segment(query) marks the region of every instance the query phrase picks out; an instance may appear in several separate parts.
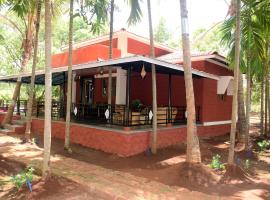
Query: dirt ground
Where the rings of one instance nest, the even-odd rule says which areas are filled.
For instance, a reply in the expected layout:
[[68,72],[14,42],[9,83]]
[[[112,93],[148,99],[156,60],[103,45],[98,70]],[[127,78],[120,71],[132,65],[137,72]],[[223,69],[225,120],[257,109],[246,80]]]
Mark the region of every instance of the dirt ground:
[[[185,144],[181,144],[168,148],[159,150],[157,155],[142,154],[128,158],[124,158],[98,151],[76,145],[72,145],[73,153],[70,155],[63,150],[63,141],[55,139],[52,142],[52,155],[60,155],[72,158],[84,162],[86,166],[85,170],[87,170],[87,163],[116,171],[125,172],[140,177],[159,182],[168,186],[176,188],[184,194],[189,193],[194,197],[186,199],[209,199],[204,195],[210,195],[218,199],[249,199],[253,200],[260,199],[270,199],[270,151],[263,153],[259,153],[253,150],[252,154],[243,152],[236,152],[236,162],[239,168],[243,169],[236,172],[236,176],[232,177],[226,175],[225,171],[214,171],[205,166],[209,164],[214,155],[219,154],[223,163],[227,161],[229,136],[219,137],[200,140],[203,165],[205,164],[203,171],[205,171],[205,177],[199,177],[202,179],[194,179],[194,182],[187,181],[188,172],[184,166],[185,156]],[[53,177],[48,184],[44,184],[37,175],[33,188],[34,192],[32,194],[25,188],[18,192],[12,187],[5,185],[0,192],[0,199],[95,199],[103,199],[97,196],[93,196],[87,187],[66,179],[58,177]],[[0,156],[0,177],[5,180],[11,175],[19,172],[25,166],[12,160],[8,160]],[[258,130],[257,117],[252,115],[252,126],[251,130],[252,140],[256,140]],[[244,170],[244,163],[246,159],[249,159],[251,164],[249,168]],[[39,136],[35,136],[39,146],[42,147],[42,138]],[[202,180],[202,184],[198,184],[198,180]],[[191,175],[196,177],[196,173]]]

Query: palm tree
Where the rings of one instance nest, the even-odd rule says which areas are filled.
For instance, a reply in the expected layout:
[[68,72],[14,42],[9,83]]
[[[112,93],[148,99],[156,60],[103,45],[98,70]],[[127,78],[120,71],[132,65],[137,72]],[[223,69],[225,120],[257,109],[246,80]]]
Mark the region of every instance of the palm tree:
[[[2,7],[8,6],[12,12],[13,11],[20,18],[24,21],[26,22],[25,25],[25,30],[20,32],[23,34],[22,48],[23,50],[21,58],[21,67],[20,72],[25,72],[27,63],[28,63],[32,56],[32,50],[34,34],[33,35],[34,31],[35,25],[34,27],[35,11],[35,4],[34,0],[24,0],[20,1],[6,1],[0,2],[0,6],[5,5]],[[18,99],[20,93],[21,83],[21,78],[18,78],[16,84],[11,103],[9,106],[7,113],[4,118],[2,122],[2,126],[11,123],[13,114],[17,99]]]
[[[114,0],[111,0],[110,3],[110,25],[109,42],[109,59],[112,59],[113,55],[113,27],[114,19],[113,21],[114,13]],[[108,88],[108,104],[110,112],[111,113],[112,96],[112,68],[113,67],[109,66],[109,71]],[[111,114],[110,115],[111,117]]]
[[183,59],[184,72],[185,86],[186,95],[187,109],[187,146],[186,161],[189,163],[200,163],[201,161],[201,156],[198,136],[197,135],[196,117],[195,106],[194,94],[191,63],[190,46],[189,36],[188,17],[188,13],[187,9],[186,0],[180,0],[181,17],[182,33],[182,37]]
[[[134,24],[141,20],[142,13],[141,11],[140,4],[139,0],[128,0],[128,3],[131,8],[130,17],[129,15],[128,21],[129,25]],[[113,27],[114,19],[113,21],[114,16],[114,12],[115,6],[114,0],[111,0],[110,3],[110,23],[109,42],[109,59],[112,59],[113,57]],[[108,104],[109,108],[107,109],[111,109],[112,99],[112,68],[113,67],[109,66],[108,89]]]
[[35,31],[36,29],[34,45],[34,50],[33,63],[32,68],[31,81],[29,89],[29,98],[27,104],[26,125],[25,136],[25,140],[27,143],[30,139],[31,129],[32,109],[33,100],[35,85],[35,74],[37,62],[38,44],[38,40],[39,40],[38,36],[39,32],[40,22],[41,6],[42,2],[41,0],[37,0],[36,5],[37,3],[36,16],[36,20],[35,27],[36,25]]
[[51,32],[51,0],[45,0],[45,108],[44,129],[44,148],[43,169],[43,177],[46,178],[50,175],[50,160],[51,140],[51,103],[52,95],[51,91],[52,85],[51,61],[51,47],[52,43]]
[[72,87],[72,58],[73,42],[72,44],[73,36],[73,0],[70,0],[70,10],[69,33],[69,45],[68,64],[68,82],[67,95],[66,114],[66,118],[65,137],[65,144],[64,148],[70,152],[70,121],[71,105]]
[[233,7],[235,7],[236,13],[236,20],[235,39],[235,58],[234,77],[234,81],[233,90],[234,88],[233,95],[232,114],[232,120],[230,136],[230,145],[229,150],[228,163],[229,165],[233,165],[234,163],[234,158],[235,138],[236,132],[237,112],[237,105],[238,85],[238,81],[240,57],[240,52],[241,48],[240,43],[240,5],[241,1],[239,0],[234,0]]
[[[151,151],[154,155],[157,151],[157,98],[156,79],[156,69],[155,64],[151,64],[152,83],[152,102],[153,116],[153,120],[152,127],[153,129],[150,142],[151,142],[150,147],[151,145]],[[155,57],[154,46],[154,40],[152,22],[151,8],[151,4],[150,0],[147,0],[148,14],[149,36],[150,34],[150,57],[153,58]]]
[[[243,5],[241,9],[241,13],[240,17],[242,25],[241,28],[241,55],[240,60],[241,70],[245,72],[247,76],[246,111],[246,119],[245,128],[242,128],[242,113],[242,107],[239,110],[240,127],[245,131],[244,138],[245,144],[245,148],[248,149],[249,147],[249,117],[251,101],[250,99],[251,95],[251,80],[253,76],[259,72],[262,67],[262,61],[264,57],[265,48],[264,43],[265,39],[264,34],[266,30],[269,30],[269,6],[264,5],[264,1],[255,2],[251,0],[243,0]],[[231,16],[230,18],[226,20],[222,26],[223,38],[223,42],[225,42],[230,49],[229,58],[230,59],[232,66],[235,62],[234,54],[235,48],[235,44],[234,35],[231,33],[235,26],[235,16]],[[241,107],[244,103],[240,103],[244,98],[239,96],[238,98],[239,100],[239,104]],[[241,84],[238,90],[242,90]]]

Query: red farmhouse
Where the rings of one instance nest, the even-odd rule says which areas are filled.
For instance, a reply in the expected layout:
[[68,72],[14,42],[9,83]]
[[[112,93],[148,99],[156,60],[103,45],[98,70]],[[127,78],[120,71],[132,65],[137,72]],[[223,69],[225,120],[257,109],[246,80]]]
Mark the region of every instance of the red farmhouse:
[[[157,95],[158,111],[157,115],[158,127],[158,147],[160,148],[175,144],[186,139],[186,106],[184,80],[181,53],[161,44],[155,43],[155,59],[149,58],[149,40],[121,29],[113,34],[113,59],[108,60],[109,39],[108,35],[103,36],[83,42],[74,45],[73,56],[72,110],[71,142],[123,156],[130,156],[143,152],[149,148],[149,142],[152,120],[151,113],[152,98],[151,63],[155,64],[157,73]],[[199,136],[207,136],[222,135],[228,133],[230,129],[230,124],[232,100],[232,72],[228,68],[225,58],[214,52],[213,53],[192,55],[193,78],[198,129]],[[60,85],[63,94],[58,102],[54,101],[52,110],[53,118],[52,131],[53,137],[64,139],[65,126],[63,120],[65,113],[68,49],[64,48],[63,53],[52,55],[53,79],[52,85]],[[42,117],[44,113],[44,102],[37,102],[34,106],[34,117],[32,121],[32,131],[39,134],[43,134],[44,123]],[[108,91],[108,66],[113,66],[113,96],[112,105],[107,105]],[[36,73],[36,84],[44,84],[44,70]],[[0,77],[0,81],[15,82],[18,76],[9,76],[7,77]],[[23,83],[30,83],[30,73],[20,75]]]

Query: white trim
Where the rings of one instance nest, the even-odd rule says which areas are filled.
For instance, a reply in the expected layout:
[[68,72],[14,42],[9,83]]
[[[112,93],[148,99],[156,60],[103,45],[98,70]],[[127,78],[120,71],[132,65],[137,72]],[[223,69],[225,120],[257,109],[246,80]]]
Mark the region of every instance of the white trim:
[[[75,65],[73,65],[73,71],[85,69],[89,69],[94,68],[107,66],[120,64],[125,63],[140,61],[142,61],[150,63],[179,71],[184,71],[183,67],[180,65],[167,62],[156,59],[151,58],[142,56],[133,56],[129,57],[114,59],[102,61],[98,61],[81,64]],[[192,69],[192,74],[198,75],[199,76],[216,80],[219,80],[220,78],[219,76],[208,73],[194,69]],[[4,80],[9,79],[20,77],[26,77],[31,76],[31,73],[24,73],[24,74],[1,77],[0,76],[0,80]],[[52,73],[53,73],[61,72],[69,70],[67,66],[63,67],[55,68],[52,69]],[[36,71],[36,75],[44,74],[46,72],[42,71],[38,71],[37,73]]]
[[221,63],[211,59],[208,58],[204,59],[208,62],[218,65],[227,69],[230,70],[227,65]]
[[219,121],[207,122],[203,122],[203,126],[209,126],[218,125],[231,124],[232,121],[230,120],[226,120],[228,121]]

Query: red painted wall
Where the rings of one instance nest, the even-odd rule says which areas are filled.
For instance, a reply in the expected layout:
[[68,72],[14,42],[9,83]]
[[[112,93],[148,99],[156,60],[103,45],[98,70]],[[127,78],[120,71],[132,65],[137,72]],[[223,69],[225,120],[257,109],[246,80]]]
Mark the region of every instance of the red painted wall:
[[[92,148],[106,152],[115,154],[126,157],[138,154],[143,152],[149,148],[149,142],[151,131],[143,130],[139,132],[125,132],[113,129],[98,128],[84,125],[76,124],[71,124],[71,132],[70,138],[72,143],[79,144],[83,146]],[[162,129],[158,129],[158,133],[157,138],[158,148],[162,148],[182,142],[186,140],[186,129],[185,125],[180,127],[173,127]],[[223,135],[229,133],[230,129],[230,125],[217,125],[215,126],[198,126],[198,135],[201,137],[205,137]],[[65,129],[65,123],[58,121],[52,121],[52,137],[62,139],[64,139]],[[32,123],[32,132],[35,134],[43,134],[44,130],[44,120],[42,119],[33,118]],[[2,120],[4,115],[0,113],[0,123]],[[16,129],[16,133],[25,133],[20,130]]]
[[[71,124],[71,142],[106,152],[115,154],[126,157],[135,155],[143,152],[149,148],[149,140],[151,131],[144,131],[133,133],[122,133],[121,131],[98,128],[76,124]],[[158,136],[157,138],[158,148],[162,148],[170,146],[186,140],[186,127],[182,126],[183,127],[160,129],[158,131]],[[201,137],[205,137],[223,135],[229,133],[230,125],[219,125],[217,126],[212,126],[206,127],[202,126],[198,126],[198,135]],[[54,138],[64,139],[65,127],[65,122],[52,122],[52,134]],[[44,122],[42,119],[33,119],[32,124],[32,132],[38,134],[43,134]]]
[[202,97],[202,121],[206,122],[213,121],[222,121],[229,120],[231,119],[232,103],[232,96],[229,96],[225,94],[224,99],[224,100],[221,99],[219,95],[217,95],[217,80],[207,79],[206,78],[201,80],[203,80],[203,84],[202,92],[203,90]]
[[[212,74],[220,76],[233,76],[233,71],[224,67],[220,66],[204,60],[199,60],[201,61],[192,61],[192,68]],[[182,62],[178,63],[176,64],[182,64]]]
[[[98,58],[104,59],[104,60],[109,58],[108,53],[109,49],[108,46],[98,44],[92,45],[91,45],[73,50],[73,65],[75,65],[89,62],[98,60]],[[54,68],[66,66],[68,65],[68,52],[63,52],[65,53],[56,54],[52,55],[52,67]],[[114,48],[113,51],[113,58],[117,58],[121,57],[121,51],[118,49]]]
[[[138,99],[145,105],[152,105],[152,84],[151,73],[147,73],[146,78],[142,79],[139,73],[133,73],[131,81],[131,100]],[[171,89],[172,93],[171,100],[173,106],[186,106],[185,85],[183,76],[172,75],[171,85]],[[157,74],[157,102],[158,106],[168,106],[169,84],[169,76],[164,74]],[[202,87],[202,83],[203,79],[194,79],[193,82],[194,86],[195,100],[195,105],[201,107],[202,105],[202,94],[203,92]]]
[[[128,53],[134,54],[137,55],[142,55],[149,56],[150,54],[150,48],[149,44],[146,44],[130,38],[128,38]],[[155,48],[155,55],[156,57],[164,55],[169,53],[171,52],[157,48]]]

